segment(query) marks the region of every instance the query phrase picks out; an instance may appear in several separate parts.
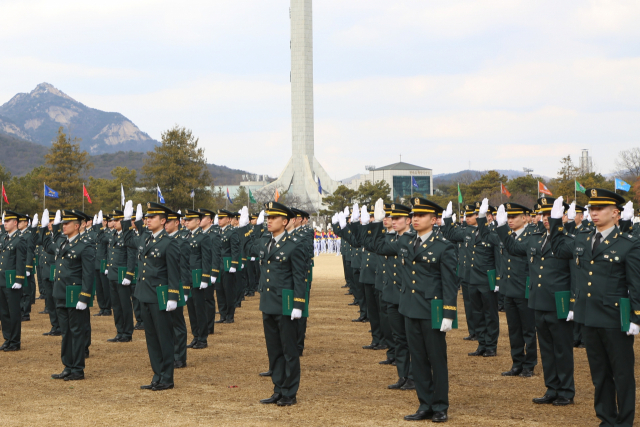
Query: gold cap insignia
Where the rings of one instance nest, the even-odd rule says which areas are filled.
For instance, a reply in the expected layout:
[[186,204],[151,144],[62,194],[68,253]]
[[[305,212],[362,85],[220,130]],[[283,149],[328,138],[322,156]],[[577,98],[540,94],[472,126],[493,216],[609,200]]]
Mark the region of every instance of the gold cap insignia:
[[150,202],[147,203],[147,208],[148,208],[152,207],[150,206]]
[[419,198],[416,198],[415,200],[415,204],[418,205],[419,203]]
[[115,215],[116,215],[116,211],[114,209],[112,213]]
[[391,207],[392,210],[395,210],[395,204],[392,204]]
[[596,189],[592,189],[591,192],[591,197],[597,197],[597,191]]
[[507,209],[511,209],[511,205],[509,204],[507,204]]
[[269,208],[272,209],[273,205],[273,202],[270,202],[269,204]]
[[542,201],[542,204],[546,205],[547,203],[547,202],[546,198],[544,198],[540,201]]
[[201,213],[201,209],[200,208],[197,210],[200,214]]
[[480,207],[480,203],[478,202],[476,202],[475,205],[476,207]]

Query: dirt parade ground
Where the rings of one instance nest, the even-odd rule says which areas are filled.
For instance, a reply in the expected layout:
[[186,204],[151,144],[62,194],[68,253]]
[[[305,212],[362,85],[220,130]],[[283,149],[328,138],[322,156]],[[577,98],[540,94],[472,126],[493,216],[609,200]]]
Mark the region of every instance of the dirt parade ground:
[[[37,314],[44,309],[43,300],[38,300],[32,310],[31,321],[22,323],[22,351],[0,354],[0,419],[2,426],[103,426],[154,425],[176,426],[199,425],[240,426],[387,426],[410,425],[402,416],[416,412],[418,402],[414,391],[392,391],[385,387],[397,380],[395,367],[378,365],[385,357],[385,351],[362,350],[362,345],[370,344],[369,323],[351,323],[356,316],[355,308],[346,306],[353,299],[345,294],[341,258],[333,255],[316,256],[306,349],[301,361],[302,373],[297,405],[285,408],[260,404],[259,400],[272,394],[272,380],[257,375],[268,368],[258,296],[249,298],[236,313],[236,324],[216,325],[215,335],[209,337],[209,348],[201,350],[188,349],[188,368],[176,370],[175,389],[162,392],[140,390],[139,386],[150,382],[152,376],[143,331],[135,331],[132,343],[107,343],[116,334],[112,317],[92,317],[92,343],[83,381],[68,382],[50,379],[51,374],[61,372],[60,337],[41,336],[50,329],[47,315]],[[535,405],[530,400],[545,393],[541,363],[537,365],[534,378],[502,377],[500,373],[511,368],[505,317],[501,312],[501,333],[497,358],[467,357],[477,343],[463,341],[466,331],[461,293],[458,304],[461,329],[447,333],[450,380],[449,426],[598,426],[593,407],[593,390],[584,349],[576,349],[576,405],[560,408],[549,405]]]

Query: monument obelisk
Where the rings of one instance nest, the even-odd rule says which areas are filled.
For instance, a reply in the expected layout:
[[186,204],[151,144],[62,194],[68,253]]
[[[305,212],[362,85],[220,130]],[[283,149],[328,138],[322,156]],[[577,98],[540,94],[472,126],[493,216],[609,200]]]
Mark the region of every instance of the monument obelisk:
[[[324,170],[314,156],[314,113],[313,90],[313,42],[312,19],[312,0],[291,0],[290,12],[291,26],[291,97],[292,119],[292,155],[287,165],[277,180],[260,190],[260,192],[275,192],[276,187],[281,192],[287,191],[291,194],[298,196],[303,203],[310,203],[315,209],[319,209],[322,203],[322,197],[332,193],[338,185]],[[322,195],[319,190],[319,181],[322,188]]]

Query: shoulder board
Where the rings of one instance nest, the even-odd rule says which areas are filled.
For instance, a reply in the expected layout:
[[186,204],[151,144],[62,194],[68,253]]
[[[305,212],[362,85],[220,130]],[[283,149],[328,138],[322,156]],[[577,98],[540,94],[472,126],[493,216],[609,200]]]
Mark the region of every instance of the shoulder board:
[[593,230],[589,228],[585,228],[587,229],[582,229],[581,228],[580,233],[589,233]]
[[625,233],[620,233],[620,236],[626,238],[628,240],[632,241],[636,241],[637,239],[638,238],[632,235],[633,234]]
[[546,229],[544,232],[540,231],[536,231],[532,232],[532,235],[542,235],[546,233]]

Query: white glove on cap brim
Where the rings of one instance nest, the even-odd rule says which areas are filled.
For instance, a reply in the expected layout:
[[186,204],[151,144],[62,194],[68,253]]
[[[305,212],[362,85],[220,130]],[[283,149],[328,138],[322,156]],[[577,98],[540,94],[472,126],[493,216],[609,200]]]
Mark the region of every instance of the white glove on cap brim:
[[497,212],[496,219],[498,226],[501,226],[506,224],[508,220],[508,215],[505,210],[504,205],[500,205]]
[[550,215],[552,219],[560,219],[564,216],[563,197],[559,196],[554,202]]
[[443,213],[443,218],[451,218],[452,216],[452,202],[450,201],[447,205],[447,206],[444,212]]

